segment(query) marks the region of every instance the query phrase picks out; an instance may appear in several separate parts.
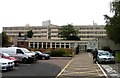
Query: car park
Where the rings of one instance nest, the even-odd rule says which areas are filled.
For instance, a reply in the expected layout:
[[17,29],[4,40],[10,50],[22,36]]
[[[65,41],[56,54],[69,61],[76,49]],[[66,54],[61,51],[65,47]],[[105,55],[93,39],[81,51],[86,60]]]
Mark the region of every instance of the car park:
[[36,61],[35,54],[31,52],[27,49],[26,48],[14,47],[9,47],[5,48],[0,48],[4,54],[5,53],[6,53],[13,57],[17,58],[20,62],[27,63],[33,62]]
[[9,70],[14,68],[14,62],[11,60],[5,59],[0,57],[0,68],[1,66],[0,70],[4,71]]
[[45,53],[39,52],[41,51],[34,51],[35,55],[37,59],[42,59],[49,60],[50,59],[50,55]]
[[115,58],[110,52],[102,50],[98,50],[98,55],[97,59],[98,63],[115,63]]

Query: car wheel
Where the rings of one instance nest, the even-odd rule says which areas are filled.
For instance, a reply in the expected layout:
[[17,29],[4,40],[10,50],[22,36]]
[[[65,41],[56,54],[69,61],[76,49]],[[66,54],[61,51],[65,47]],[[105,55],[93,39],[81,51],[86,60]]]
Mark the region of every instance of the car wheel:
[[22,63],[26,64],[27,62],[28,64],[28,59],[24,58],[22,59]]
[[45,60],[47,58],[43,57],[42,56],[42,60]]

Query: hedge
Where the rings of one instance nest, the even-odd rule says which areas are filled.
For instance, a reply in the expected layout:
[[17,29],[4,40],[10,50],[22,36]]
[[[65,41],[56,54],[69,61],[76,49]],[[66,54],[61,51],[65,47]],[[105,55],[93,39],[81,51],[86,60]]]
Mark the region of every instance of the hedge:
[[120,51],[116,51],[118,52],[115,52],[115,58],[116,62],[119,62],[120,64]]

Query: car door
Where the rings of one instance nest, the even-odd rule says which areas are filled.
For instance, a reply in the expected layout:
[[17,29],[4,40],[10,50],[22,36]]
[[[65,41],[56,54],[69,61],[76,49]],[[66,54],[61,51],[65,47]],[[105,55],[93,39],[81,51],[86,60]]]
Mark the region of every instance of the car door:
[[23,57],[24,59],[24,54],[22,50],[20,49],[16,49],[16,58],[20,60],[21,62],[22,60]]

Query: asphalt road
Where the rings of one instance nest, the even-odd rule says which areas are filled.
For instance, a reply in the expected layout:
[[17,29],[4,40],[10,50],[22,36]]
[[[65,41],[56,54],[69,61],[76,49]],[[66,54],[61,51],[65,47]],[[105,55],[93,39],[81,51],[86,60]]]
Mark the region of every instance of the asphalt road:
[[55,78],[65,65],[69,62],[71,58],[61,58],[57,59],[59,58],[55,59],[57,58],[53,59],[55,58],[48,60],[42,60],[35,62],[37,63],[27,64],[18,64],[20,65],[16,67],[12,70],[3,72],[2,74],[2,78]]

